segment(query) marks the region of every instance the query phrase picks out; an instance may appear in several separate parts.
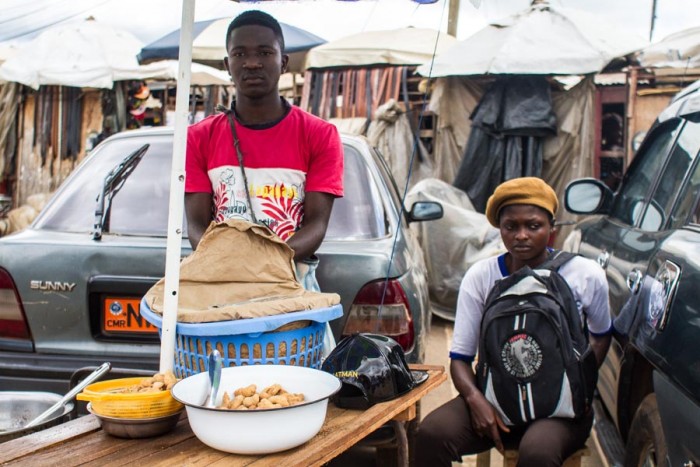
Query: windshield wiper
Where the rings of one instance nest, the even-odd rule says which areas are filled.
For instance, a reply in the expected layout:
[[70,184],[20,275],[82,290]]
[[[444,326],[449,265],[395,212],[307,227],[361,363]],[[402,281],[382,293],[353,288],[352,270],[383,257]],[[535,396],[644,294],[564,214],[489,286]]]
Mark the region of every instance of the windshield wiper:
[[102,234],[105,229],[109,227],[109,218],[112,199],[121,188],[126,180],[136,167],[149,148],[150,144],[145,144],[122,160],[122,162],[113,168],[106,176],[103,184],[101,193],[97,196],[97,206],[95,212],[95,220],[92,238],[98,240],[102,238]]

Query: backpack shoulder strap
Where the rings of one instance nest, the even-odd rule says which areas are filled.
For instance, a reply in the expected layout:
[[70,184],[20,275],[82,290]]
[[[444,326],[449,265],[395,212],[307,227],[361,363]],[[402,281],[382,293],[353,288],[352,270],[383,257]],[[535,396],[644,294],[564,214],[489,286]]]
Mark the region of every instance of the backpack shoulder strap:
[[538,269],[548,269],[554,271],[558,271],[561,266],[566,263],[573,258],[577,256],[576,254],[570,252],[559,250],[555,250],[545,262],[538,267]]

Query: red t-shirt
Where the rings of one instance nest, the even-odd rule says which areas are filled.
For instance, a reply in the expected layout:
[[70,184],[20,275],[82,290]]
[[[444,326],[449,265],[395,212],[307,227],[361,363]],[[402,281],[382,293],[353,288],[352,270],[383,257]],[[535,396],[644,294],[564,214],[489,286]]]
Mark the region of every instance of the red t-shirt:
[[[339,197],[343,195],[343,149],[337,129],[330,123],[292,106],[287,115],[278,123],[268,128],[254,129],[235,122],[252,203],[257,221],[264,224],[285,241],[299,229],[303,220],[303,205],[305,193],[311,191],[325,192]],[[187,193],[199,192],[212,193],[214,202],[214,220],[219,222],[229,218],[239,218],[251,221],[242,174],[239,165],[227,116],[222,113],[207,118],[188,128],[185,189]]]

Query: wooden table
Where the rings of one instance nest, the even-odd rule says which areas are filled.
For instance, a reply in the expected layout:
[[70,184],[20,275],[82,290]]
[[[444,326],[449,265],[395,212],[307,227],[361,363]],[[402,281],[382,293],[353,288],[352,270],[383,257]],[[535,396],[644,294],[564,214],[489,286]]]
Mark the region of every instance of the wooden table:
[[[429,376],[427,381],[397,399],[377,404],[366,410],[339,409],[330,402],[325,422],[319,433],[308,442],[296,448],[279,453],[257,456],[234,455],[215,450],[202,443],[193,433],[184,415],[174,430],[162,436],[144,439],[120,439],[108,435],[101,430],[97,419],[91,414],[51,428],[0,444],[0,465],[61,466],[91,465],[110,466],[122,465],[157,466],[191,465],[282,466],[316,466],[326,463],[344,452],[374,431],[390,421],[406,422],[416,418],[416,406],[419,400],[446,380],[447,376],[443,366],[411,365],[412,369],[428,370]],[[402,449],[406,449],[404,436]]]

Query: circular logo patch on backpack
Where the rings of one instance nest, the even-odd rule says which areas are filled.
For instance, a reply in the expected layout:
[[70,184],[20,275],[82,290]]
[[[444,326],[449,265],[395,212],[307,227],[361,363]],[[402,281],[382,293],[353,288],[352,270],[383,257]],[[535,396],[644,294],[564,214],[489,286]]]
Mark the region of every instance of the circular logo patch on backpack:
[[542,351],[540,346],[536,340],[531,336],[525,333],[520,333],[510,337],[503,346],[501,352],[501,360],[504,367],[509,374],[517,378],[528,378],[534,375],[538,371],[542,364]]

